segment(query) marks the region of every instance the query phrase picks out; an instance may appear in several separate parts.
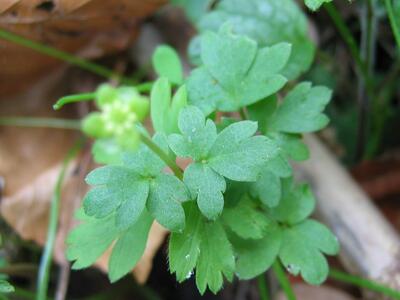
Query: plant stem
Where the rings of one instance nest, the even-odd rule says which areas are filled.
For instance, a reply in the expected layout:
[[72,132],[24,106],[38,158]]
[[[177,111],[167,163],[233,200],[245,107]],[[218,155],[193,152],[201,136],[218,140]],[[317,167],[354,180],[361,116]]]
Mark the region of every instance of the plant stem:
[[50,56],[77,66],[81,68],[108,79],[112,79],[114,78],[124,83],[128,84],[132,84],[134,82],[130,79],[117,74],[111,70],[107,68],[89,61],[85,59],[72,55],[68,53],[40,43],[33,41],[29,39],[5,30],[0,28],[0,38],[8,41],[31,49],[43,54]]
[[280,263],[277,259],[272,266],[272,267],[275,274],[287,298],[287,300],[296,300],[296,297],[294,293],[290,283],[287,277],[286,276],[285,272]]
[[366,66],[361,57],[359,48],[349,29],[345,23],[339,12],[335,6],[332,2],[327,3],[323,6],[331,18],[333,22],[343,39],[347,45],[354,60],[362,76],[367,87],[368,92],[372,95],[372,90],[371,81],[368,75],[368,71]]
[[350,284],[376,292],[377,292],[394,299],[400,299],[400,292],[378,283],[364,278],[348,274],[335,269],[331,269],[329,275],[332,279]]
[[387,12],[390,22],[393,33],[397,44],[398,49],[400,52],[400,29],[397,23],[391,0],[385,0],[385,4]]
[[65,96],[61,98],[53,105],[53,109],[55,110],[59,110],[60,109],[65,105],[70,103],[74,103],[84,101],[89,101],[95,99],[96,95],[95,91],[91,93],[84,93],[71,95]]
[[264,273],[257,277],[257,282],[259,294],[261,300],[268,300],[270,299],[268,293],[268,289],[265,280]]
[[0,126],[7,126],[26,127],[49,128],[59,129],[80,130],[81,128],[81,124],[80,120],[67,119],[53,118],[46,118],[24,117],[0,117]]
[[166,163],[177,177],[182,180],[183,179],[183,175],[182,171],[179,167],[159,146],[153,142],[151,138],[150,138],[144,134],[141,133],[141,141],[145,144],[158,156]]
[[70,162],[79,152],[82,146],[82,140],[79,140],[68,152],[65,158],[59,175],[57,179],[51,203],[46,243],[41,259],[39,269],[37,285],[38,285],[38,289],[36,299],[39,300],[43,300],[47,299],[47,292],[48,288],[49,276],[51,264],[57,230],[59,215],[59,211],[61,195],[61,190],[62,186],[68,166]]

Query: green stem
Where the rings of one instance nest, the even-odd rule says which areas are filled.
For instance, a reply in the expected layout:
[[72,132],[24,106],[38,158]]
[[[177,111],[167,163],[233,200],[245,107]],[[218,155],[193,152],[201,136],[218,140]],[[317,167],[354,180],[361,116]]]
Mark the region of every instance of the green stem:
[[[61,98],[53,105],[53,110],[57,110],[61,109],[64,105],[83,101],[88,101],[92,100],[96,98],[96,92],[92,92],[90,93],[85,93],[70,95],[65,96]],[[153,82],[145,82],[134,86],[138,92],[150,92],[153,85]]]
[[183,175],[182,171],[176,163],[157,145],[147,136],[143,134],[141,134],[141,141],[145,144],[156,154],[166,163],[177,177],[182,180],[183,179]]
[[39,269],[37,285],[38,285],[38,289],[36,299],[39,300],[43,300],[47,299],[47,293],[49,280],[49,276],[55,241],[59,216],[59,211],[61,195],[61,190],[62,186],[68,166],[70,162],[79,152],[82,146],[82,142],[80,139],[68,152],[65,158],[59,175],[57,179],[51,203],[46,243],[41,259]]
[[96,93],[94,92],[92,93],[87,93],[77,94],[65,96],[61,98],[53,105],[53,109],[55,110],[59,110],[60,109],[65,105],[70,103],[74,103],[84,101],[89,101],[95,99],[96,95]]
[[81,128],[81,124],[79,120],[68,119],[50,118],[46,118],[24,117],[0,117],[0,126],[7,126],[26,127],[49,128],[59,129],[80,130]]
[[364,278],[352,275],[334,269],[330,269],[330,277],[335,280],[355,285],[356,286],[370,290],[374,292],[380,293],[386,296],[390,297],[394,299],[400,299],[400,292],[378,283]]
[[262,274],[257,277],[257,282],[259,294],[261,300],[269,300],[270,298],[269,299],[267,284],[266,285],[264,274]]
[[368,93],[372,96],[372,85],[371,81],[369,77],[367,68],[361,57],[360,51],[358,46],[350,31],[339,12],[335,6],[332,2],[327,3],[323,6],[326,10],[343,39],[347,45],[352,56],[367,87]]
[[287,277],[286,276],[285,272],[280,263],[277,259],[272,266],[272,267],[275,274],[285,294],[286,294],[287,300],[296,300],[296,297],[294,293],[290,283]]
[[117,74],[111,70],[107,68],[84,59],[70,54],[66,52],[50,47],[13,33],[0,28],[0,38],[8,41],[31,49],[43,54],[50,56],[77,66],[81,68],[103,77],[110,79],[116,79],[124,83],[129,84],[133,83],[131,79],[123,77]]
[[400,29],[397,23],[391,0],[385,0],[385,4],[388,15],[393,33],[397,44],[398,49],[400,52]]

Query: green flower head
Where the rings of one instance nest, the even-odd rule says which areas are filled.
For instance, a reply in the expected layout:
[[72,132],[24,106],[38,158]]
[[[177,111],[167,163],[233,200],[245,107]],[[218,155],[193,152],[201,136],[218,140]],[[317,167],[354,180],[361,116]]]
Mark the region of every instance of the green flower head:
[[140,135],[136,128],[136,123],[143,121],[148,114],[149,110],[149,102],[147,97],[140,95],[134,87],[126,87],[126,86],[115,88],[108,84],[103,84],[96,90],[96,103],[100,111],[91,113],[83,120],[82,128],[83,132],[89,136],[97,139],[102,138],[115,138],[117,144],[126,149],[133,150],[137,148],[140,140]]

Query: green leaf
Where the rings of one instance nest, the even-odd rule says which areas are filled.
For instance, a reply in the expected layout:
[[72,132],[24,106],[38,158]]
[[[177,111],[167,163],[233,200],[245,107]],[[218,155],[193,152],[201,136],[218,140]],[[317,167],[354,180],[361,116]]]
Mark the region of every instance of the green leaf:
[[159,78],[154,84],[151,91],[151,118],[153,126],[156,132],[159,132],[168,134],[175,133],[179,132],[177,122],[179,113],[182,107],[186,106],[187,100],[187,91],[185,86],[181,86],[177,91],[173,97],[171,102],[171,87],[169,81],[165,78]]
[[266,229],[270,222],[266,217],[264,213],[257,209],[252,201],[246,197],[235,206],[225,208],[222,216],[222,220],[224,224],[240,237],[246,239],[261,239],[264,235]]
[[274,130],[289,133],[300,133],[316,131],[326,126],[329,121],[328,117],[322,113],[325,107],[329,103],[331,96],[331,92],[328,88],[321,86],[312,87],[311,83],[305,82],[298,85],[285,97],[283,102],[277,109],[273,116],[271,117],[269,126]]
[[236,268],[235,273],[241,279],[251,279],[263,273],[268,270],[276,259],[280,249],[282,241],[282,230],[274,222],[270,222],[266,228],[262,239],[253,240],[241,239],[235,236],[230,236],[230,240],[233,244],[234,250],[237,256]]
[[274,158],[278,154],[278,149],[275,144],[271,140],[264,136],[253,136],[257,130],[257,123],[250,121],[241,121],[230,125],[220,132],[209,152],[209,163],[210,167],[220,174],[229,179],[237,181],[255,181],[260,171],[261,167],[265,162]]
[[97,186],[88,192],[84,199],[83,205],[86,215],[98,218],[102,218],[111,214],[116,210],[116,225],[123,229],[127,228],[136,222],[143,211],[145,207],[149,189],[149,185],[147,181],[141,178],[139,174],[129,168],[121,166],[104,166],[93,171],[87,176],[86,180],[89,184]]
[[174,84],[178,85],[183,82],[183,74],[182,65],[179,57],[176,51],[171,47],[167,45],[162,45],[157,47],[152,57],[152,62],[155,70],[159,77],[165,77]]
[[198,210],[195,205],[191,204],[187,208],[187,217],[185,229],[183,233],[172,233],[169,245],[169,261],[171,273],[175,273],[179,282],[184,281],[192,276],[194,267],[196,270],[196,283],[200,292],[203,294],[208,286],[212,292],[217,293],[222,287],[224,275],[228,280],[232,280],[235,264],[234,257],[231,245],[222,226],[218,221],[214,222],[210,222],[205,219]]
[[[121,166],[107,166],[99,168],[91,172],[87,177],[86,181],[95,187],[86,194],[83,204],[86,215],[98,218],[103,218],[115,213],[115,223],[118,228],[122,230],[127,228],[134,224],[142,214],[146,206],[154,218],[162,225],[172,231],[183,229],[185,219],[181,203],[189,199],[189,195],[183,183],[177,178],[172,175],[163,174],[163,170],[166,166],[162,160],[146,146],[143,144],[137,152],[128,152],[123,155],[123,161]],[[162,148],[167,147],[166,142],[161,135],[155,135],[153,139]]]
[[270,170],[266,166],[260,174],[260,176],[255,183],[252,184],[251,192],[252,196],[260,199],[262,203],[268,207],[274,207],[278,205],[281,198],[282,191],[280,178]]
[[278,100],[276,95],[272,95],[258,102],[251,105],[247,106],[247,111],[250,119],[258,122],[258,126],[260,131],[264,134],[266,134],[268,130],[269,125],[268,124],[271,117],[276,110],[277,106]]
[[[273,128],[273,124],[276,112],[278,108],[278,100],[276,96],[271,96],[248,107],[247,108],[250,119],[257,121],[261,132],[272,139],[281,149],[280,162],[276,161],[281,167],[288,166],[284,168],[287,170],[279,173],[284,173],[287,175],[278,175],[281,177],[285,177],[290,176],[291,168],[286,160],[286,163],[282,160],[291,159],[298,161],[306,160],[309,156],[309,151],[306,145],[302,142],[302,138],[301,134],[281,132]],[[302,118],[298,122],[302,122]],[[299,119],[298,115],[296,118]]]
[[[292,49],[289,60],[287,64],[281,73],[289,79],[295,79],[302,73],[308,70],[314,58],[315,47],[309,36],[308,24],[306,16],[297,5],[296,1],[292,0],[223,0],[218,2],[214,10],[204,16],[199,22],[198,27],[200,32],[204,32],[210,30],[217,32],[222,25],[227,22],[231,25],[234,33],[252,38],[262,47],[271,46],[282,42],[286,42],[292,44]],[[196,47],[191,44],[191,53],[195,52]]]
[[165,174],[163,174],[156,177],[150,184],[150,191],[147,206],[148,210],[161,225],[173,231],[183,231],[185,224],[185,215],[181,204],[189,199],[188,191],[182,182],[176,176]]
[[215,219],[223,210],[223,193],[226,187],[225,178],[237,181],[255,181],[262,166],[277,155],[278,149],[272,141],[264,136],[253,136],[257,129],[257,123],[249,121],[236,122],[223,129],[217,136],[215,124],[210,120],[205,121],[204,114],[197,108],[192,105],[181,110],[179,121],[179,127],[182,134],[174,134],[169,136],[169,143],[172,150],[179,156],[193,158],[195,162],[190,164],[186,169],[184,175],[184,181],[188,186],[194,198],[196,198],[200,209],[204,215],[211,219]]
[[201,111],[195,106],[190,106],[181,110],[178,123],[181,134],[173,134],[169,136],[169,145],[176,155],[183,157],[190,157],[196,160],[201,160],[206,157],[217,136],[216,125],[210,120],[205,121],[205,117]]
[[281,147],[280,151],[281,150],[279,154],[269,161],[267,163],[264,167],[271,171],[273,174],[281,178],[287,178],[291,176],[293,171],[291,166],[288,161],[283,154],[284,154]]
[[215,294],[222,288],[224,275],[229,281],[232,281],[235,264],[234,254],[231,245],[221,224],[219,222],[207,223],[204,226],[202,234],[202,242],[200,246],[200,252],[196,268],[196,284],[201,294],[204,294],[207,287]]
[[143,254],[147,241],[148,233],[153,220],[145,210],[135,224],[127,229],[122,231],[115,226],[113,215],[102,219],[97,219],[84,215],[81,211],[80,216],[82,223],[72,230],[67,239],[67,259],[74,261],[72,269],[80,269],[88,267],[94,263],[109,247],[113,246],[109,263],[109,279],[113,282],[119,279],[132,270],[132,269]]
[[11,293],[15,291],[15,289],[8,281],[4,280],[0,280],[0,293]]
[[202,230],[204,222],[202,217],[195,205],[189,204],[186,213],[186,225],[183,233],[172,233],[170,238],[168,256],[169,254],[169,265],[171,273],[176,273],[176,277],[179,282],[181,282],[187,279],[192,275],[198,259],[200,251],[200,247],[202,236]]
[[331,2],[333,0],[305,0],[305,3],[308,8],[314,11],[315,11],[320,8],[320,6],[324,4],[325,3]]
[[303,161],[308,159],[310,154],[308,148],[302,141],[302,136],[299,134],[291,134],[279,132],[272,132],[267,134],[268,137],[272,138],[281,149],[284,156],[297,161]]
[[115,225],[115,222],[113,216],[109,216],[103,219],[98,219],[87,217],[84,218],[82,223],[71,231],[67,239],[67,256],[68,260],[73,261],[72,269],[82,269],[90,266],[108,249],[117,236],[119,232]]
[[269,47],[259,49],[256,42],[246,37],[234,35],[227,31],[226,25],[219,33],[208,32],[203,35],[201,45],[202,49],[201,54],[203,65],[193,71],[188,80],[189,102],[201,108],[207,116],[216,109],[223,111],[235,111],[245,106],[256,102],[276,92],[283,87],[287,80],[280,73],[287,61],[290,54],[290,44],[282,43]]
[[278,206],[272,207],[267,209],[267,212],[270,217],[275,220],[287,224],[295,224],[304,220],[311,214],[314,209],[315,205],[315,199],[308,185],[292,186],[292,181],[290,179],[283,182],[283,187],[282,189],[284,192]]
[[294,275],[298,275],[300,273],[304,280],[311,284],[321,284],[327,277],[329,270],[327,262],[323,254],[334,255],[338,253],[339,249],[339,245],[335,236],[323,225],[313,220],[307,220],[295,226],[283,229],[282,246],[280,250],[279,256],[282,262],[288,271]]
[[210,219],[215,220],[222,212],[224,204],[224,200],[223,193],[226,188],[226,183],[224,178],[208,166],[200,163],[191,163],[185,170],[183,180],[190,190],[194,198],[196,198],[198,206],[203,215]]
[[136,223],[127,230],[121,233],[112,251],[109,262],[109,277],[112,283],[116,281],[132,270],[143,254],[147,243],[148,235],[153,220],[145,210]]

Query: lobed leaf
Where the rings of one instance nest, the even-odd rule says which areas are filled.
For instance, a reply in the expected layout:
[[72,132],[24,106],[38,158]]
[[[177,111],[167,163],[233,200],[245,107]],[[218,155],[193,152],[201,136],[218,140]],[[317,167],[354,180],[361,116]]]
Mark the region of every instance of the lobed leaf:
[[287,80],[280,73],[287,61],[290,53],[290,44],[282,43],[269,47],[259,49],[256,42],[244,36],[237,36],[230,33],[225,26],[219,33],[207,32],[202,37],[202,49],[201,54],[203,65],[192,72],[187,81],[189,97],[189,102],[201,108],[207,116],[216,109],[223,111],[235,111],[245,106],[256,102],[276,92],[283,87]]
[[195,160],[184,171],[184,182],[188,185],[194,199],[196,199],[201,212],[210,219],[214,219],[220,215],[224,206],[223,193],[226,188],[225,178],[237,181],[256,181],[261,168],[268,160],[272,160],[278,153],[277,147],[271,140],[264,136],[253,136],[257,129],[257,123],[249,121],[236,122],[227,126],[217,135],[215,124],[210,120],[206,121],[203,113],[197,108],[192,105],[183,109],[180,114],[179,127],[182,134],[174,134],[169,136],[169,142],[171,149],[179,156],[190,157]]
[[257,209],[252,201],[246,197],[234,207],[229,207],[225,208],[222,217],[222,222],[231,230],[240,237],[244,239],[261,239],[264,235],[266,229],[270,222],[267,218],[264,213]]
[[169,246],[169,260],[171,273],[175,273],[179,282],[192,277],[194,268],[196,268],[196,283],[199,290],[202,295],[208,286],[212,292],[217,293],[222,287],[223,281],[223,277],[232,280],[235,263],[234,257],[231,245],[222,226],[218,221],[214,222],[210,222],[204,219],[194,204],[188,205],[187,216],[187,225],[183,233],[172,233]]
[[161,77],[154,84],[151,91],[151,118],[153,126],[156,132],[168,134],[175,133],[179,132],[177,122],[179,113],[182,107],[186,106],[187,100],[187,91],[185,86],[181,86],[176,92],[171,100],[171,86],[167,78]]
[[[307,18],[294,0],[223,0],[218,2],[215,8],[201,19],[197,26],[200,32],[205,32],[209,30],[217,32],[220,27],[225,23],[229,23],[234,33],[254,39],[258,43],[259,47],[271,46],[282,42],[286,42],[292,44],[292,50],[287,64],[284,68],[281,73],[289,79],[295,79],[302,73],[308,70],[314,58],[315,47],[313,43],[309,38]],[[197,49],[195,41],[189,49],[191,53],[196,53]]]
[[339,245],[335,236],[323,225],[313,220],[307,220],[292,227],[283,229],[282,246],[279,255],[282,262],[289,272],[295,275],[301,274],[304,280],[311,284],[321,284],[328,277],[329,267],[327,261],[322,253],[333,255],[338,253],[339,249]]
[[270,120],[269,126],[274,130],[289,133],[302,133],[316,131],[321,129],[327,125],[329,121],[328,117],[322,113],[326,106],[329,102],[331,97],[331,92],[328,88],[321,86],[312,87],[311,83],[306,82],[299,84],[286,96],[282,104],[279,106]]
[[251,279],[263,273],[270,268],[278,256],[282,241],[282,230],[275,223],[271,222],[266,228],[263,238],[255,240],[242,239],[234,236],[229,237],[232,243],[237,256],[236,269],[236,275],[241,279]]
[[166,174],[163,174],[156,177],[150,184],[150,191],[147,203],[147,208],[154,218],[163,226],[173,231],[182,231],[185,226],[185,215],[181,204],[190,198],[187,190],[184,184],[175,176]]
[[223,192],[225,191],[226,187],[225,179],[206,164],[196,163],[192,163],[185,169],[184,176],[184,182],[190,190],[194,198],[197,199],[197,203],[200,210],[207,218],[214,220],[222,213],[224,202]]
[[111,282],[115,282],[132,270],[142,256],[144,252],[147,242],[149,231],[153,220],[149,214],[145,211],[144,211],[137,222],[127,230],[120,234],[111,254],[109,262],[109,277]]
[[282,189],[284,193],[278,205],[274,207],[271,207],[266,210],[268,215],[273,219],[279,222],[287,224],[295,224],[304,220],[311,214],[314,209],[315,205],[315,199],[308,185],[302,185],[291,187],[291,179],[285,181]]
[[161,45],[156,48],[153,54],[152,58],[152,62],[155,70],[159,77],[165,77],[171,82],[178,85],[183,82],[183,72],[182,67],[179,56],[175,50],[171,47],[167,45]]

